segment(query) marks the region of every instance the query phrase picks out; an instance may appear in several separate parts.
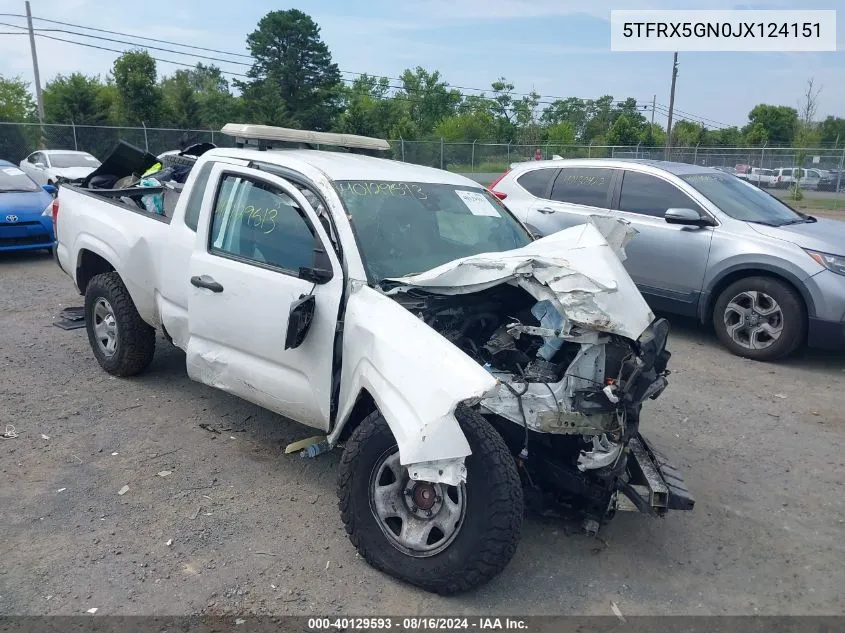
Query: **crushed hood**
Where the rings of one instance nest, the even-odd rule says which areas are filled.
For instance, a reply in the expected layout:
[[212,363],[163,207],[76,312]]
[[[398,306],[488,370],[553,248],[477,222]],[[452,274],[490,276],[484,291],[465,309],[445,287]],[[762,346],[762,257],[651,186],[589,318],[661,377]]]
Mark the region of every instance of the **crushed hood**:
[[464,294],[478,292],[503,283],[519,284],[538,299],[551,299],[564,316],[574,323],[591,329],[620,335],[636,340],[655,318],[619,259],[624,259],[624,246],[637,233],[627,222],[598,217],[591,223],[569,228],[538,240],[522,248],[503,252],[486,253],[458,259],[425,272],[391,280],[401,284],[387,294],[418,288],[439,294]]

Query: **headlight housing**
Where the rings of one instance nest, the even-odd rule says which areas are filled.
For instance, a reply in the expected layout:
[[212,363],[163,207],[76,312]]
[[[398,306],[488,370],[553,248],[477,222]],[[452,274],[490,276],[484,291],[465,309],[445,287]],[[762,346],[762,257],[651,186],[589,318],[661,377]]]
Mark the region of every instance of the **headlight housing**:
[[815,261],[829,270],[841,275],[845,275],[845,256],[840,255],[836,255],[805,249],[805,250]]

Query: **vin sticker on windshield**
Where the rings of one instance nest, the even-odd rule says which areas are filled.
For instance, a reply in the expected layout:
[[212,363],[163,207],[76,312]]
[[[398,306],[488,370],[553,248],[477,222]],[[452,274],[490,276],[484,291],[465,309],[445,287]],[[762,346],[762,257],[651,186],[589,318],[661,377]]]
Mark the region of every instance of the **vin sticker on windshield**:
[[489,200],[481,193],[472,191],[461,190],[454,191],[467,207],[472,214],[478,216],[482,216],[499,217],[499,213]]

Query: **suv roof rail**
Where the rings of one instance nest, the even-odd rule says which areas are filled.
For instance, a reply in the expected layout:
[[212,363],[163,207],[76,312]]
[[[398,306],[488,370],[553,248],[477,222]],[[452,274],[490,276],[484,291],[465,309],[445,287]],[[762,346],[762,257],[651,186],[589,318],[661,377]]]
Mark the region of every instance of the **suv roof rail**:
[[311,131],[261,125],[228,123],[221,129],[222,133],[235,138],[236,144],[240,147],[252,141],[257,143],[260,149],[269,149],[273,143],[297,143],[311,146],[328,145],[354,149],[377,150],[381,151],[390,149],[390,145],[386,140],[363,136],[348,134]]

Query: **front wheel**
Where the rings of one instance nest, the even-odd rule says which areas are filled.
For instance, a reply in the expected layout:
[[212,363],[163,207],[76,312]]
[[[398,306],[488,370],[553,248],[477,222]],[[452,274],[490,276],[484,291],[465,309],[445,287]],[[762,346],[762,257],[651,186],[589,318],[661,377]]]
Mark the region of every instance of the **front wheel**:
[[86,328],[91,347],[96,358],[103,369],[113,375],[123,377],[138,375],[152,362],[155,348],[155,330],[142,320],[126,287],[116,271],[97,275],[90,280],[86,288],[85,299],[85,312]]
[[483,417],[470,409],[461,407],[455,413],[473,453],[466,458],[467,482],[454,486],[409,479],[408,469],[400,464],[397,444],[384,418],[377,412],[370,415],[356,428],[344,450],[338,481],[339,505],[347,533],[360,554],[374,567],[399,579],[433,592],[446,595],[467,591],[488,581],[503,570],[515,552],[521,531],[523,516],[522,488],[514,459],[501,437]]
[[760,361],[772,361],[786,356],[799,347],[805,338],[807,322],[802,300],[796,291],[785,283],[775,279],[764,277],[749,277],[733,283],[722,292],[714,305],[713,322],[718,338],[733,354]]

